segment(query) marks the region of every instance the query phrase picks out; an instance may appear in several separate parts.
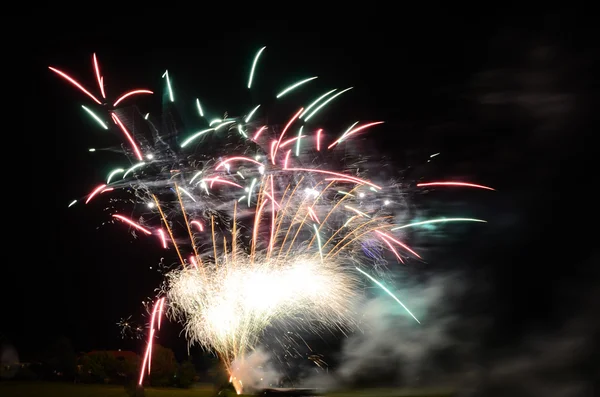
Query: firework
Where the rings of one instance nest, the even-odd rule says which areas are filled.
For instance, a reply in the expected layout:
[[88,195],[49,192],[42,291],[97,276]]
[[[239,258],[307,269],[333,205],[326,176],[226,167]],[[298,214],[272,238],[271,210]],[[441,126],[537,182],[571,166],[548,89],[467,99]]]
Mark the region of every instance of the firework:
[[355,274],[348,271],[336,260],[322,263],[312,255],[277,260],[264,257],[258,258],[253,262],[248,258],[240,259],[239,254],[237,259],[221,257],[232,264],[213,267],[204,274],[194,269],[182,269],[169,273],[167,294],[174,316],[186,324],[186,335],[190,341],[199,343],[208,349],[215,349],[229,363],[245,354],[249,348],[257,346],[262,333],[271,326],[278,326],[286,330],[304,328],[314,332],[319,328],[328,328],[351,325],[350,301],[356,298],[358,281]]
[[136,323],[132,320],[132,316],[128,316],[127,318],[123,318],[118,321],[116,325],[120,328],[121,336],[124,339],[141,339],[143,336],[143,332],[144,328],[140,325]]
[[[364,282],[380,287],[419,321],[392,291],[375,278],[391,259],[403,264],[408,260],[421,260],[422,256],[403,241],[407,230],[423,224],[460,221],[485,222],[470,218],[443,218],[420,222],[398,223],[398,213],[402,211],[401,187],[382,178],[382,171],[363,153],[353,152],[347,142],[371,129],[382,127],[383,121],[353,122],[334,137],[318,125],[318,118],[332,101],[338,101],[353,88],[334,88],[316,94],[314,100],[301,106],[280,124],[267,125],[261,121],[265,114],[260,104],[253,104],[243,117],[218,116],[210,113],[198,98],[192,104],[205,126],[195,131],[174,129],[175,97],[172,77],[167,70],[163,75],[167,95],[164,116],[172,119],[167,123],[137,108],[121,107],[134,96],[153,93],[145,89],[134,89],[108,102],[103,78],[95,53],[92,64],[101,95],[94,95],[75,79],[55,67],[51,70],[78,88],[103,109],[101,113],[88,106],[81,107],[103,129],[113,129],[125,139],[123,149],[128,161],[113,169],[83,200],[87,206],[119,190],[134,193],[128,201],[136,204],[137,218],[124,217],[113,204],[111,218],[141,235],[156,239],[158,246],[173,251],[180,265],[165,274],[165,282],[152,308],[146,350],[140,375],[140,385],[145,371],[151,367],[152,345],[164,312],[183,324],[188,341],[218,353],[233,375],[231,364],[258,346],[265,331],[271,328],[315,332],[333,328],[348,330],[355,325],[352,309]],[[281,89],[276,95],[276,99],[286,100],[294,91],[308,87],[317,77],[308,77]],[[422,182],[415,187],[456,186],[494,190],[486,186],[463,182]],[[257,81],[256,68],[266,47],[262,47],[253,59],[247,86],[250,90]],[[131,323],[128,318],[120,323],[124,329]],[[241,392],[242,382],[237,381],[236,389]],[[369,174],[376,176],[378,181],[369,180]]]

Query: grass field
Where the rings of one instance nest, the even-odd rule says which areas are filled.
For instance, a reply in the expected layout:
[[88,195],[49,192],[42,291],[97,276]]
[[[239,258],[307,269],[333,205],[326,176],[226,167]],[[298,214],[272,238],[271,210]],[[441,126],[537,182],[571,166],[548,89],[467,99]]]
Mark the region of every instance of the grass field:
[[451,397],[455,395],[454,391],[444,388],[445,389],[437,388],[436,389],[430,388],[418,388],[420,389],[408,388],[385,389],[364,389],[341,391],[327,393],[326,397]]
[[[123,386],[107,385],[97,385],[62,383],[55,383],[33,382],[29,383],[11,382],[0,382],[0,396],[5,397],[128,397]],[[215,394],[211,386],[187,389],[175,389],[165,388],[163,389],[145,388],[145,397],[209,397]]]
[[[0,397],[128,397],[123,386],[78,384],[33,382],[29,383],[11,382],[0,382]],[[449,397],[453,395],[449,390],[431,389],[372,389],[370,390],[356,390],[335,392],[327,395],[331,397]],[[188,389],[150,388],[145,388],[145,397],[211,397],[215,394],[212,386],[208,385]]]

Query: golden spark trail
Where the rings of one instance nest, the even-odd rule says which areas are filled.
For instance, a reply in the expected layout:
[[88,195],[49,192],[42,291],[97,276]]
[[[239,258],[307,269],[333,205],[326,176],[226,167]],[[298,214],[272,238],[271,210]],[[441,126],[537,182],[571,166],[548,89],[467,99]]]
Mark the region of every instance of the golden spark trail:
[[264,176],[261,181],[261,187],[259,191],[257,200],[255,217],[253,235],[251,243],[251,263],[253,263],[255,254],[256,246],[256,242],[258,234],[258,230],[260,222],[260,218],[262,210],[262,206],[264,198]]
[[170,227],[169,226],[166,218],[163,211],[157,198],[153,193],[152,196],[155,202],[163,221],[175,248],[177,254],[184,268],[186,268],[186,266],[185,261],[184,261],[178,246],[175,240],[172,232]]
[[[284,239],[280,247],[280,251],[278,257],[278,261],[280,257],[285,245],[286,241],[291,230],[295,220],[303,207],[304,203],[307,199],[307,197],[305,197],[298,206],[298,208],[291,221],[286,232]],[[296,234],[295,234],[293,239],[284,257],[285,259],[293,245],[295,239],[299,231],[303,225],[308,215],[308,212],[303,219]],[[292,192],[287,204],[291,201],[295,194],[297,187],[298,189],[299,183]],[[315,186],[316,188],[320,183]],[[282,221],[283,223],[283,218]]]
[[[255,241],[258,239],[258,234],[262,212],[264,208],[264,207],[268,201],[268,199],[266,199],[261,202],[260,206],[257,210],[255,217],[255,222],[253,230],[252,240]],[[255,250],[256,244],[253,244],[253,248],[251,254],[252,259],[252,263],[253,263],[255,255]]]
[[[320,232],[322,227],[323,227],[329,218],[334,212],[337,208],[349,195],[344,195],[334,206],[328,213],[324,219],[321,223],[318,228],[318,232]],[[342,226],[327,240],[325,244],[322,245],[322,249],[323,248],[342,230],[344,226]],[[315,236],[313,236],[308,245],[308,249],[311,246],[315,239]],[[362,185],[358,185],[351,190],[350,189],[350,194],[361,186]]]
[[[274,237],[275,239],[279,235],[279,231],[287,210],[290,199],[289,201],[289,198],[285,205],[282,206],[280,211],[277,212],[275,221],[276,227],[275,234],[274,232]],[[281,203],[283,204],[290,186],[290,184],[288,184],[282,196]],[[268,254],[271,255],[271,253]]]
[[357,240],[359,238],[368,233],[370,233],[380,229],[388,228],[394,225],[382,225],[375,227],[371,228],[349,240],[349,241],[336,251],[334,250],[351,235],[361,228],[376,220],[384,219],[382,218],[376,218],[370,221],[369,221],[353,230],[353,231],[342,239],[325,257],[326,258],[333,254],[333,258],[338,254],[343,251],[345,247]]
[[184,221],[186,225],[191,242],[195,257],[200,261],[199,265],[202,265],[202,261],[199,257],[190,224],[189,224],[186,212],[181,196],[179,189],[179,187],[177,183],[175,183],[175,189],[183,215]]
[[[283,243],[281,245],[280,251],[278,257],[278,261],[280,257],[285,245],[285,241],[286,241],[291,230],[294,225],[294,222],[302,208],[306,198],[304,198],[298,207],[298,208],[292,219],[292,221],[288,227]],[[284,259],[287,258],[288,254],[292,247],[295,239],[303,225],[305,221],[308,216],[308,212],[307,212],[301,222],[286,252]]]
[[[284,258],[286,260],[292,248],[294,243],[309,215],[309,212],[307,211],[292,240]],[[313,205],[324,193],[328,188],[334,184],[334,182],[330,182],[319,194],[314,200]],[[315,185],[315,188],[319,186],[322,182],[320,182]],[[302,207],[303,209],[303,205],[300,205],[298,211],[298,213]],[[307,198],[305,198],[302,203],[303,204],[306,199]]]
[[[290,203],[293,198],[296,191],[300,185],[300,183],[304,178],[305,177],[301,177],[300,181],[294,188],[290,194],[290,196],[283,209],[280,222],[279,222],[276,235],[278,235],[279,230],[281,226],[282,225]],[[279,259],[280,256],[288,236],[288,235],[291,225],[288,228],[282,243],[281,243],[277,259]]]
[[214,217],[215,216],[211,215],[211,223],[212,237],[214,256],[214,262],[216,268],[218,266],[217,251],[215,236],[214,223]]
[[295,234],[292,240],[284,257],[284,261],[285,260],[287,259],[290,252],[296,239],[300,232],[306,220],[309,216],[308,210],[302,220],[302,221],[297,229]]
[[236,223],[237,205],[237,201],[234,201],[233,219],[232,232],[232,261],[235,261],[236,257],[237,241],[237,227]]

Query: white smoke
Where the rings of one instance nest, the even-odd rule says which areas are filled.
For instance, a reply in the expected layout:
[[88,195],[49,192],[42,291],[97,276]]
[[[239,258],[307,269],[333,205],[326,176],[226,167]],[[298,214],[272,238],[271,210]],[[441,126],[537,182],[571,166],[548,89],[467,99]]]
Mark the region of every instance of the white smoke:
[[232,366],[232,371],[231,375],[234,383],[239,382],[242,386],[245,393],[256,391],[266,388],[277,386],[282,376],[273,366],[271,360],[271,355],[261,348],[258,348],[253,351],[244,357],[233,361]]
[[575,397],[591,395],[592,379],[600,379],[600,371],[593,358],[598,353],[597,338],[600,333],[600,323],[594,313],[600,303],[600,293],[594,292],[591,299],[585,298],[577,311],[558,329],[551,332],[531,333],[519,343],[492,349],[482,339],[493,324],[492,318],[484,315],[470,316],[453,303],[461,294],[469,299],[470,291],[464,279],[457,275],[433,277],[424,284],[398,289],[398,296],[415,314],[422,324],[416,324],[390,297],[382,296],[366,302],[362,308],[363,331],[352,335],[343,343],[338,366],[327,373],[308,377],[301,383],[306,387],[332,389],[383,387],[440,387],[470,396],[522,396]]
[[[440,373],[431,367],[430,356],[434,353],[458,345],[459,341],[450,332],[451,328],[459,319],[453,315],[448,303],[453,301],[452,297],[461,292],[464,284],[458,275],[435,276],[422,285],[404,285],[393,290],[398,297],[419,319],[420,325],[399,305],[387,295],[382,295],[365,303],[359,310],[362,314],[362,331],[350,336],[343,346],[339,360],[340,364],[335,373],[338,383],[347,386],[378,386],[417,385],[429,383],[430,372]],[[319,385],[327,385],[322,380]]]

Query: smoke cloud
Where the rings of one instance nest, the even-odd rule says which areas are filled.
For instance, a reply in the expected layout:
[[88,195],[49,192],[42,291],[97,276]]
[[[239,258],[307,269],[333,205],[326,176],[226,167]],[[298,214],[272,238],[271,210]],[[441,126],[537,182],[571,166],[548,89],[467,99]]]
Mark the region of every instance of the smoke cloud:
[[243,386],[244,392],[251,392],[274,386],[278,384],[282,376],[273,366],[271,360],[271,355],[259,347],[244,357],[233,361],[232,366],[232,380],[237,381]]
[[364,387],[411,386],[435,384],[435,386],[447,386],[448,380],[439,378],[441,373],[452,372],[443,356],[448,354],[448,350],[453,350],[455,355],[466,356],[472,344],[454,333],[455,326],[463,321],[455,314],[448,302],[454,302],[453,297],[463,293],[464,282],[458,274],[434,276],[423,284],[393,283],[402,287],[393,292],[414,313],[421,323],[417,323],[404,309],[388,296],[382,294],[363,303],[357,310],[361,317],[361,330],[350,336],[343,345],[338,359],[339,365],[330,375],[321,375],[307,379],[303,382],[308,386],[332,389],[340,387]]
[[580,299],[579,310],[574,312],[554,330],[545,332],[531,332],[516,343],[508,343],[501,346],[489,346],[484,337],[495,331],[492,317],[483,315],[470,316],[456,303],[475,298],[465,279],[457,274],[434,277],[422,284],[398,288],[399,298],[419,317],[420,325],[413,320],[390,297],[382,296],[366,301],[362,307],[362,331],[351,335],[343,345],[338,359],[339,365],[327,373],[309,377],[302,382],[303,386],[332,390],[359,387],[432,387],[453,390],[461,396],[560,396],[567,397],[592,396],[593,379],[600,379],[600,371],[593,358],[599,355],[597,340],[600,333],[600,324],[594,312],[600,303],[600,292],[596,290]]

